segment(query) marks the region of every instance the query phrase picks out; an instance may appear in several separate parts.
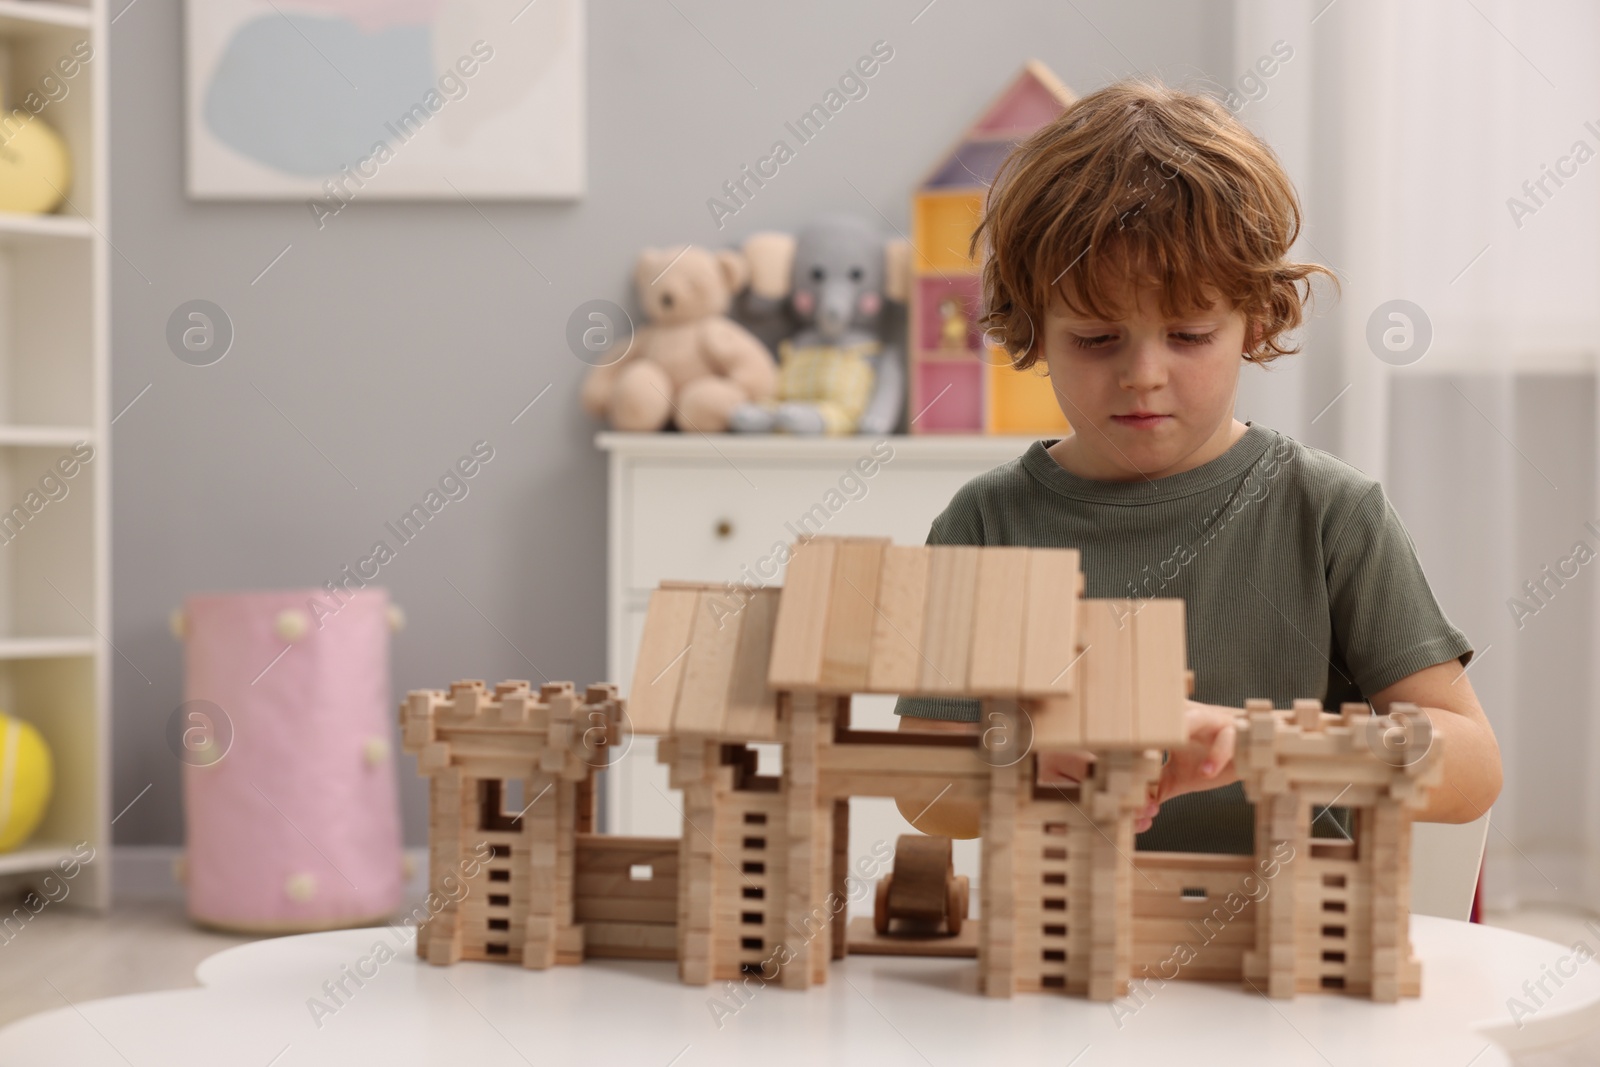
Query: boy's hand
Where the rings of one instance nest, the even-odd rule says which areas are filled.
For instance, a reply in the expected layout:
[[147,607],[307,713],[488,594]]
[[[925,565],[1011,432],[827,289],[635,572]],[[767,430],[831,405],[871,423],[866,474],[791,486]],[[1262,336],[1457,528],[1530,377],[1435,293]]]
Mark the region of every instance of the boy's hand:
[[1186,731],[1189,741],[1185,746],[1171,748],[1156,785],[1156,793],[1135,822],[1136,833],[1149,829],[1161,804],[1168,799],[1185,793],[1216,788],[1229,784],[1239,778],[1234,763],[1236,736],[1236,709],[1199,703],[1190,699],[1185,710]]

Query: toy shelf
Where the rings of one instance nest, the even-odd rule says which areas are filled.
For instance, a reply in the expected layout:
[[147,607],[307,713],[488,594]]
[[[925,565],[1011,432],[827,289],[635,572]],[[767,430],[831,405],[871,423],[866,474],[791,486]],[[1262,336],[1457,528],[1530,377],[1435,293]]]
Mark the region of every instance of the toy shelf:
[[[81,217],[69,215],[28,215],[0,212],[0,246],[6,247],[53,240],[74,241],[86,240],[94,236],[94,230],[87,220]],[[0,40],[4,40],[4,35],[0,33]]]
[[73,878],[70,904],[104,908],[109,902],[110,833],[109,688],[111,662],[109,592],[109,271],[111,255],[106,180],[106,56],[111,12],[107,1],[0,0],[0,116],[22,115],[0,123],[0,142],[37,123],[59,133],[72,163],[63,203],[51,214],[0,213],[0,710],[36,726],[51,750],[55,786],[43,821],[30,839],[0,857],[0,876],[35,883],[84,841],[98,857]]
[[96,639],[87,637],[59,637],[55,638],[30,638],[0,639],[0,661],[47,659],[67,657],[92,657],[96,650]]
[[77,29],[81,35],[91,27],[92,11],[87,5],[52,2],[41,0],[0,0],[0,36],[15,37],[33,36],[64,28]]
[[[73,457],[71,446],[0,448],[0,640],[85,637],[109,631],[96,620],[95,556],[98,501],[100,455],[86,465],[79,464],[72,478],[61,476],[61,464]],[[0,702],[0,710],[20,714],[22,709]]]
[[32,426],[0,425],[0,447],[11,446],[35,447],[42,446],[72,446],[79,442],[92,443],[95,436],[93,429],[85,426]]
[[89,889],[77,902],[103,907],[109,886],[107,790],[101,787],[107,773],[106,726],[101,715],[101,688],[97,683],[103,642],[89,642],[87,653],[0,660],[0,706],[36,726],[52,752],[55,788],[43,821],[33,835],[16,850],[0,854],[0,874],[44,873],[78,842],[89,842],[98,857],[74,881],[74,889]]
[[73,857],[72,845],[66,844],[36,843],[12,852],[0,854],[0,875],[44,870],[55,867],[58,863]]

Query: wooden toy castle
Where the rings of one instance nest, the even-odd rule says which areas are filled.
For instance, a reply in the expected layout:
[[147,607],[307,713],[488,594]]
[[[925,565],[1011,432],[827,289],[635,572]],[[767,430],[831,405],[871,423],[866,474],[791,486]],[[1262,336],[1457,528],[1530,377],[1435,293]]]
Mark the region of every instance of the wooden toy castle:
[[[1057,989],[1104,1001],[1128,994],[1130,980],[1158,977],[1240,981],[1275,998],[1334,988],[1387,1001],[1420,993],[1420,971],[1408,943],[1410,817],[1443,772],[1412,708],[1375,720],[1363,704],[1333,714],[1306,700],[1286,712],[1253,700],[1241,715],[1236,764],[1255,810],[1254,856],[1134,851],[1134,821],[1160,771],[1161,749],[1185,742],[1186,656],[1182,600],[1085,599],[1076,550],[1011,547],[897,546],[876,539],[814,538],[795,547],[784,584],[731,600],[725,586],[667,581],[652,594],[627,710],[634,732],[661,735],[657,753],[683,797],[681,838],[620,838],[594,833],[595,776],[619,738],[624,709],[613,686],[551,685],[456,683],[449,692],[413,691],[401,708],[404,743],[431,781],[431,881],[442,907],[420,931],[418,952],[432,963],[502,959],[538,969],[595,956],[676,960],[682,981],[696,985],[753,974],[795,989],[826,980],[828,960],[844,956],[849,797],[947,794],[976,801],[983,808],[977,966],[986,995]],[[938,695],[982,700],[982,736],[854,730],[849,705],[855,693]],[[1070,749],[1094,754],[1090,776],[1078,785],[1039,785],[1039,754]],[[463,893],[446,894],[441,881],[475,855],[490,857]],[[752,743],[782,744],[782,774],[759,775]],[[1333,821],[1329,806],[1348,813],[1349,836],[1313,836],[1312,820]]]

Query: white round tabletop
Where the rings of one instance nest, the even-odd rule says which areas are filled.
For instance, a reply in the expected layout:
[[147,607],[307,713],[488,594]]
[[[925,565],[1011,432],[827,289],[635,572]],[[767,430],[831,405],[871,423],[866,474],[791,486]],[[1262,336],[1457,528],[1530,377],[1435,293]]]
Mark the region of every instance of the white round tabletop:
[[1308,994],[1277,1002],[1231,983],[1151,982],[1142,997],[1105,1004],[1053,993],[990,999],[977,994],[974,960],[855,956],[831,965],[827,984],[803,993],[749,983],[749,992],[679,985],[674,964],[597,961],[539,972],[502,964],[466,963],[442,969],[418,961],[409,927],[378,927],[263,940],[222,951],[196,969],[201,988],[131,995],[75,1004],[18,1021],[0,1032],[2,1067],[253,1065],[268,1067],[377,1063],[385,1067],[596,1063],[662,1067],[701,1065],[985,1065],[999,1063],[1094,1065],[1297,1065],[1440,1064],[1455,1067],[1507,1065],[1510,1052],[1560,1043],[1600,1026],[1600,966],[1584,952],[1510,931],[1414,915],[1412,943],[1423,964],[1423,997],[1386,1005],[1342,994]]

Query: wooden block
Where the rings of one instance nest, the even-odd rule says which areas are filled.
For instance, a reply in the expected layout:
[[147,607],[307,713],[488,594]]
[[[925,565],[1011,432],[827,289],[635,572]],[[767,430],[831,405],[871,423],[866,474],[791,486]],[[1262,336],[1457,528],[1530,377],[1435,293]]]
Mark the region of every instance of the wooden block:
[[[570,955],[574,957],[571,962],[581,962],[584,938],[584,931],[582,925],[563,925],[558,929],[556,939],[558,957]],[[515,930],[516,925],[514,921],[511,929]]]
[[[921,774],[935,778],[980,776],[987,779],[991,765],[981,758],[977,749],[963,745],[845,744],[823,746],[817,756],[817,766],[822,770],[903,775]],[[986,723],[1005,723],[1003,729],[1016,731],[1009,723],[1016,706],[1010,702],[998,701],[994,712],[1004,718],[984,719]]]
[[832,736],[837,699],[796,693],[790,740],[784,747],[785,770],[783,787],[784,819],[785,887],[781,903],[786,937],[795,957],[781,969],[780,980],[784,988],[805,988],[825,978],[826,960],[831,957],[831,939],[815,935],[815,916],[820,905],[822,915],[830,914],[824,904],[832,876],[832,840],[833,814],[831,801],[820,799],[817,787],[817,749]]
[[1024,623],[1029,585],[1029,562],[1033,551],[1023,547],[984,547],[979,560],[967,684],[973,694],[989,696],[1011,696],[1019,692],[1024,640]]
[[865,690],[867,686],[872,640],[875,625],[881,564],[888,539],[847,539],[837,549],[828,606],[821,670],[821,685],[829,691],[849,693]]
[[423,746],[418,755],[418,765],[419,773],[430,774],[448,767],[451,759],[451,746],[447,742],[435,741]]
[[777,694],[767,683],[780,589],[755,590],[743,610],[739,639],[735,652],[735,670],[730,684],[724,730],[725,736],[752,741],[769,741],[775,738],[777,730]]
[[1269,809],[1271,819],[1270,828],[1271,839],[1275,842],[1290,841],[1299,846],[1298,837],[1308,836],[1309,812],[1307,806],[1301,803],[1298,796],[1287,794],[1280,794],[1272,798]]
[[1314,699],[1295,699],[1293,703],[1294,720],[1301,730],[1306,733],[1321,732],[1323,728],[1322,718],[1323,712],[1321,702]]
[[788,564],[775,624],[768,682],[773,689],[815,689],[819,684],[822,670],[823,642],[838,541],[830,538],[815,538],[796,545]]
[[1187,702],[1184,679],[1186,659],[1184,601],[1175,597],[1142,601],[1132,619],[1134,647],[1135,711],[1132,741],[1140,744],[1161,747],[1183,745],[1187,740],[1185,713]]
[[1024,771],[1031,771],[1032,760],[1024,760],[1015,766],[992,768],[989,801],[983,817],[980,891],[982,898],[980,913],[980,979],[985,996],[1010,997],[1016,989],[1017,945],[1032,949],[1031,931],[1019,935],[1016,922],[1015,833],[1019,787]]
[[1080,708],[1084,729],[1083,746],[1131,743],[1133,738],[1133,630],[1131,619],[1134,603],[1128,599],[1091,599],[1085,601],[1083,641],[1086,650],[1079,664],[1083,686]]
[[1365,702],[1347,702],[1340,705],[1341,725],[1358,728],[1365,727],[1364,719],[1371,714],[1371,709]]
[[677,903],[675,895],[654,899],[644,899],[589,897],[582,899],[577,906],[575,917],[578,922],[604,921],[638,923],[676,923]]
[[1079,552],[1074,549],[1036,549],[1029,551],[1028,574],[1020,684],[1020,692],[1027,695],[1062,697],[1072,693],[1077,673],[1072,666],[1080,654],[1079,613]]
[[1038,698],[1025,698],[1022,702],[1033,724],[1034,749],[1041,752],[1054,749],[1079,747],[1083,734],[1080,706],[1081,686],[1076,685],[1071,693],[1062,697]]
[[453,937],[432,933],[428,945],[426,959],[430,964],[438,966],[448,966],[460,962],[462,958],[462,947],[459,932]]
[[601,958],[638,959],[674,959],[677,955],[678,938],[676,925],[668,923],[607,922],[587,922],[582,926],[585,956]]
[[[831,891],[837,900],[846,901],[850,900],[850,855],[849,848],[850,804],[848,799],[840,799],[833,802],[832,845],[832,878]],[[842,959],[847,955],[848,927],[845,915],[838,915],[833,922],[831,959]]]
[[631,722],[636,733],[657,734],[670,731],[700,593],[694,590],[656,589],[651,596],[628,699]]
[[723,729],[744,612],[730,613],[714,594],[701,593],[695,608],[693,624],[673,721],[673,731],[685,734],[707,736],[721,735]]
[[930,563],[923,632],[923,659],[920,665],[919,686],[922,691],[932,693],[964,691],[967,683],[978,566],[983,550],[976,546],[934,546]]
[[880,566],[880,582],[873,631],[867,690],[894,693],[916,690],[921,671],[923,631],[931,550],[921,546],[890,546],[884,551]]
[[408,693],[405,702],[400,705],[403,750],[416,754],[425,745],[434,739],[435,721],[435,709],[442,699],[442,694],[433,690],[416,690]]

